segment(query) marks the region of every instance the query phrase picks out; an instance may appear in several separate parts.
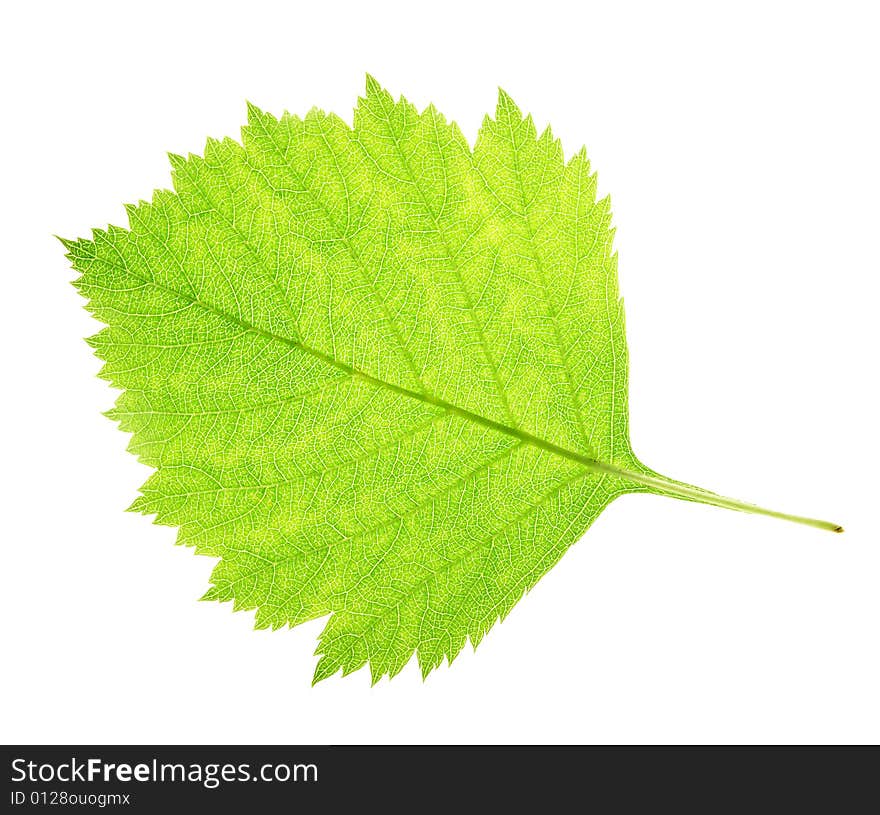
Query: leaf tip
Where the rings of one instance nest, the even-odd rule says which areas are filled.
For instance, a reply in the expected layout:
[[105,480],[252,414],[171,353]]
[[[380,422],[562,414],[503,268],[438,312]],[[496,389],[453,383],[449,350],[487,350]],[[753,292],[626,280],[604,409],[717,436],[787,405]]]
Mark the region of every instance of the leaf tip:
[[80,241],[76,239],[68,239],[53,233],[53,237],[59,241],[66,251],[66,257],[73,262],[75,252],[79,247]]

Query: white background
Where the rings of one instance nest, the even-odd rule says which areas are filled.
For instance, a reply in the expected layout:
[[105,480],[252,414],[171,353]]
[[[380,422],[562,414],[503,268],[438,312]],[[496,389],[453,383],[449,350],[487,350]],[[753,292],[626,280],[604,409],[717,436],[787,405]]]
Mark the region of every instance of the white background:
[[[0,737],[5,742],[875,742],[880,740],[880,552],[877,383],[880,195],[877,18],[874,3],[643,3],[261,3],[15,3],[1,12],[3,269],[2,650]],[[310,686],[319,621],[283,632],[252,631],[253,614],[199,601],[214,562],[173,545],[175,531],[123,511],[149,472],[124,451],[128,440],[101,414],[115,400],[83,338],[97,330],[68,281],[73,278],[53,233],[74,238],[108,222],[125,224],[122,205],[171,182],[165,152],[201,151],[206,136],[237,135],[248,99],[275,113],[318,106],[349,116],[366,70],[422,106],[432,100],[473,138],[500,84],[543,125],[550,120],[569,153],[586,143],[604,192],[612,192],[631,353],[632,442],[643,461],[670,475],[774,507],[828,518],[846,525],[844,536],[656,497],[629,496],[616,502],[480,647],[422,681],[414,666],[371,689],[367,671]]]

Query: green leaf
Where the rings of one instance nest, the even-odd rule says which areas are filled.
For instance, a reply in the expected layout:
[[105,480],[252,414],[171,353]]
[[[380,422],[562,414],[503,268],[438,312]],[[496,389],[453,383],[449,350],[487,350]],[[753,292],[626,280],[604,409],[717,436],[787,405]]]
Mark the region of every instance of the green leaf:
[[422,112],[369,79],[350,126],[332,113],[274,117],[251,106],[241,142],[209,140],[203,156],[172,157],[174,188],[128,209],[129,229],[94,230],[92,240],[64,241],[91,313],[108,326],[89,341],[106,364],[101,375],[123,391],[110,415],[132,436],[130,450],[155,469],[132,508],[179,528],[179,542],[219,558],[206,599],[234,602],[235,609],[256,609],[256,626],[275,628],[329,615],[314,680],[369,665],[373,680],[400,672],[415,652],[423,675],[458,654],[468,639],[476,645],[583,533],[611,500],[627,492],[647,491],[796,520],[829,529],[837,525],[762,510],[663,478],[642,465],[631,451],[627,423],[627,355],[609,199],[596,200],[596,180],[583,149],[567,161],[549,129],[540,134],[503,91],[473,150],[457,127],[430,106]]

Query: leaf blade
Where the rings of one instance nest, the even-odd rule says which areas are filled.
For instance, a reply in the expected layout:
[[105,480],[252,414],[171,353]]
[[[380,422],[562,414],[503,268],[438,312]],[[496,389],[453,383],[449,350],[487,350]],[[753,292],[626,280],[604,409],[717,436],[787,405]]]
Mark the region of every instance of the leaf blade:
[[321,111],[277,119],[251,106],[241,142],[208,140],[204,156],[170,156],[175,187],[127,209],[130,226],[95,230],[90,240],[63,241],[90,311],[107,326],[89,341],[105,363],[101,375],[123,391],[109,415],[132,435],[130,450],[155,469],[131,508],[179,528],[178,542],[219,559],[204,598],[255,611],[257,628],[277,628],[328,615],[313,681],[370,666],[372,681],[397,674],[416,654],[423,676],[485,635],[588,528],[609,502],[625,492],[648,491],[781,516],[662,478],[638,462],[630,448],[627,423],[627,357],[609,204],[595,199],[595,181],[583,151],[567,162],[548,129],[542,136],[503,92],[494,121],[487,118],[474,149],[432,106],[421,112],[369,81],[351,126]]

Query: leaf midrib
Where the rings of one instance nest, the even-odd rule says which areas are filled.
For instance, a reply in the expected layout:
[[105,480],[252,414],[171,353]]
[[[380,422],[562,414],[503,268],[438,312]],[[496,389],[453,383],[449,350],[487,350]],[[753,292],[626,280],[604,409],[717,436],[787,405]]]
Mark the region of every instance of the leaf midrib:
[[132,271],[107,235],[109,244],[120,258],[121,263],[115,263],[95,254],[90,259],[125,273],[144,284],[154,286],[185,302],[199,307],[226,321],[269,339],[299,350],[353,377],[393,392],[442,409],[452,414],[515,438],[521,442],[579,464],[590,471],[611,475],[628,483],[630,491],[638,485],[653,493],[739,511],[768,516],[835,532],[844,531],[839,524],[814,518],[776,511],[724,496],[661,476],[637,464],[638,469],[634,470],[571,450],[523,430],[511,427],[449,402],[426,392],[420,393],[389,382],[360,370],[302,342],[268,331],[175,289]]
[[598,459],[566,448],[518,428],[514,428],[438,397],[426,391],[421,393],[387,381],[359,369],[301,341],[292,339],[252,324],[241,318],[192,296],[136,272],[127,266],[97,256],[93,259],[108,265],[144,283],[155,287],[249,331],[299,350],[353,377],[401,395],[442,409],[452,414],[513,437],[522,442],[582,465],[592,470],[597,470],[620,477],[639,476]]

